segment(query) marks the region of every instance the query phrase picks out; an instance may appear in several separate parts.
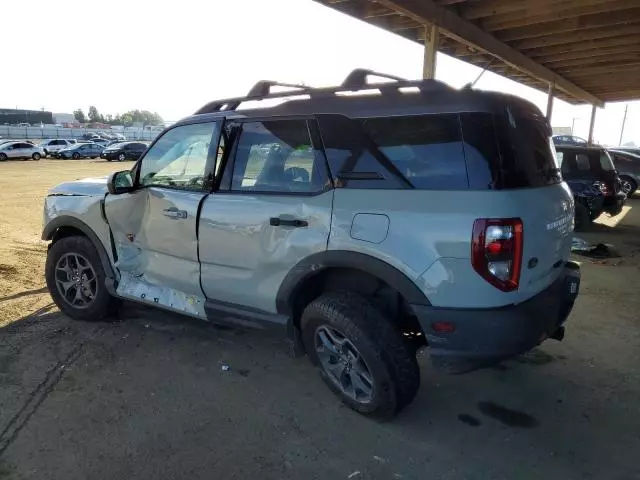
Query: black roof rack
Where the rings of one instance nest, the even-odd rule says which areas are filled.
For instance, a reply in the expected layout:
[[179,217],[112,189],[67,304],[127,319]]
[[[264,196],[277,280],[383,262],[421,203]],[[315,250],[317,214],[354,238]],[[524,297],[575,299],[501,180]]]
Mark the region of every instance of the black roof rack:
[[[284,83],[274,81],[262,80],[256,83],[250,90],[246,96],[213,101],[200,108],[195,114],[202,114],[223,111],[235,111],[241,103],[250,101],[301,96],[308,96],[312,98],[320,98],[334,95],[340,92],[352,92],[361,90],[378,89],[383,95],[390,94],[397,94],[401,88],[418,88],[421,92],[445,89],[449,90],[452,88],[443,83],[435,80],[408,80],[392,75],[381,73],[366,69],[356,69],[349,73],[341,85],[332,87],[313,88],[305,85]],[[369,76],[389,79],[394,82],[368,83]],[[288,91],[272,91],[272,87],[286,87]]]

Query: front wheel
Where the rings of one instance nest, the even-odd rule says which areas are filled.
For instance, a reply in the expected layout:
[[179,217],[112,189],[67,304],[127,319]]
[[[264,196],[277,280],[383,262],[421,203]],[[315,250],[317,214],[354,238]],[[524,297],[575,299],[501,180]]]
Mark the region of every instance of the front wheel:
[[32,154],[32,159],[36,161],[39,161],[41,159],[41,155],[38,153],[36,152]]
[[117,302],[107,291],[105,285],[105,275],[101,261],[94,245],[88,238],[81,236],[69,236],[56,241],[50,248],[47,255],[45,270],[45,276],[47,285],[52,298],[61,311],[74,319],[95,321],[104,319],[113,312]]
[[415,354],[403,340],[401,333],[369,300],[359,295],[348,292],[326,293],[306,306],[301,321],[302,337],[306,351],[314,365],[318,367],[321,377],[329,387],[344,403],[361,414],[389,419],[411,402],[417,393],[420,381],[419,370]]
[[0,161],[6,161],[7,159],[7,155],[3,153],[0,153]]
[[119,154],[118,159],[119,161],[123,161],[127,159],[126,158],[125,154],[121,154],[123,153]]
[[80,157],[79,153],[75,152],[76,153],[73,153],[72,157],[74,160],[78,160]]

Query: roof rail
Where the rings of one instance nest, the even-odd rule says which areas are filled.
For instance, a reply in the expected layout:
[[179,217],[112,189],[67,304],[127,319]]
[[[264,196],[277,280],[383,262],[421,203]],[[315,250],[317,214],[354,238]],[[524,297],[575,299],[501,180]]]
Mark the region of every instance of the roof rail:
[[[439,90],[452,88],[443,83],[435,80],[407,80],[393,75],[385,74],[365,69],[356,69],[349,73],[340,86],[315,88],[297,84],[292,84],[263,80],[256,83],[250,90],[246,96],[213,101],[200,108],[195,114],[200,114],[236,110],[241,103],[250,101],[300,96],[308,96],[312,98],[317,98],[331,96],[341,92],[375,89],[379,89],[382,95],[398,93],[401,88],[415,87],[423,93],[428,90]],[[394,82],[370,83],[366,79],[370,76],[392,79]],[[276,86],[285,87],[291,89],[286,91],[272,92],[272,87]]]

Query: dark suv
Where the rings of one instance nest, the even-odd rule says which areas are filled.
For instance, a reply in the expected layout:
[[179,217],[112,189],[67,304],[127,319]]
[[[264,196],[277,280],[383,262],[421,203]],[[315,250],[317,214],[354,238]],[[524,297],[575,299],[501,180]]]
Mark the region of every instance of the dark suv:
[[116,160],[120,161],[131,160],[137,160],[144,152],[147,148],[147,144],[140,142],[121,142],[123,143],[118,143],[108,146],[102,153],[100,157],[109,161]]
[[565,145],[556,145],[556,154],[561,167],[562,174],[572,190],[576,204],[576,228],[581,229],[605,212],[613,216],[619,214],[626,200],[626,196],[621,187],[621,183],[610,156],[606,149],[598,146],[588,147]]

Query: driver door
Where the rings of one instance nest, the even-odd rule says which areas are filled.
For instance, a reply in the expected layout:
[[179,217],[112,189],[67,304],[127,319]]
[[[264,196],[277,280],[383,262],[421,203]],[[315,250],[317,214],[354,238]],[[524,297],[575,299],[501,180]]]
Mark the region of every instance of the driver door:
[[105,211],[114,241],[117,255],[116,266],[121,276],[116,290],[121,297],[161,306],[180,312],[204,318],[204,296],[200,286],[200,265],[198,256],[197,219],[200,204],[208,196],[213,181],[215,158],[221,122],[207,122],[177,126],[165,132],[152,146],[134,168],[134,190],[128,193],[108,194],[105,201]]

